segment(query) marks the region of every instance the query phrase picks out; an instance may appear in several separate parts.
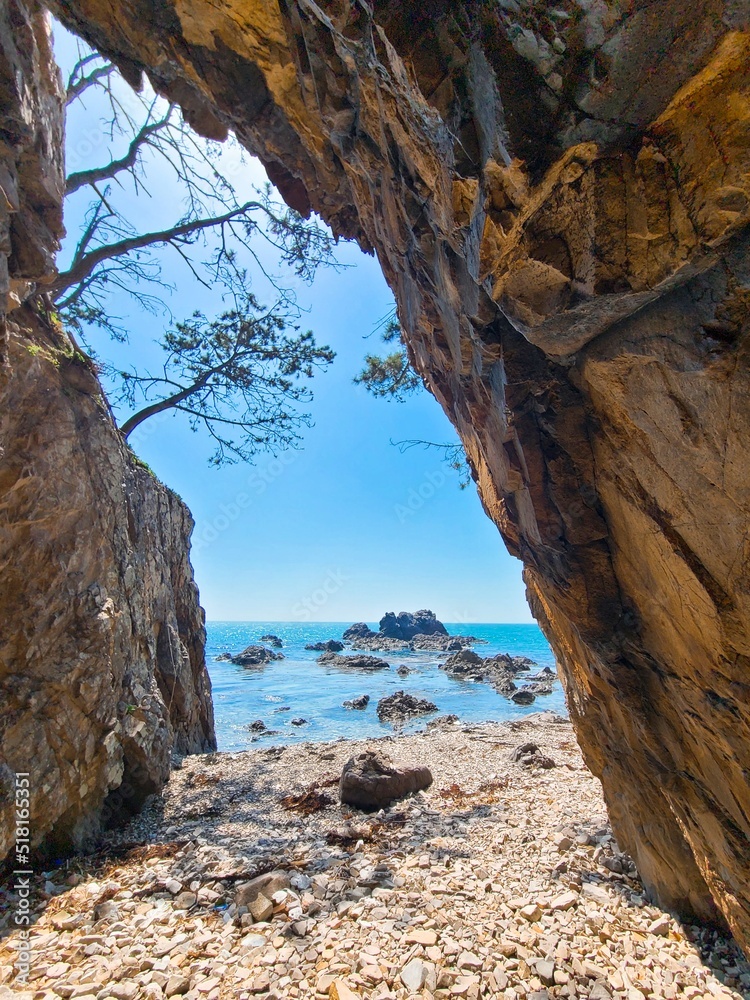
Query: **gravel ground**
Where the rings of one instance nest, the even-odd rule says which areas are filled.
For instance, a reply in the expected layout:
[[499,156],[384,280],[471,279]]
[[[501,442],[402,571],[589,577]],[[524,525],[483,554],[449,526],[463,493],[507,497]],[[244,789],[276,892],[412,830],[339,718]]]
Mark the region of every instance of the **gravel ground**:
[[[569,723],[545,713],[507,724],[452,725],[411,736],[190,757],[174,773],[166,792],[98,854],[70,862],[66,869],[50,874],[31,934],[32,968],[28,983],[19,985],[13,965],[20,939],[11,926],[15,898],[4,895],[0,955],[0,1000],[26,995],[27,1000],[128,1000],[186,996],[190,1000],[293,998],[450,1000],[461,997],[547,998],[750,998],[750,970],[733,943],[710,930],[683,926],[646,901],[632,862],[620,852],[610,833],[599,784],[584,766]],[[336,781],[348,756],[374,745],[400,760],[428,764],[435,780],[429,789],[374,815],[356,812],[338,804]],[[239,885],[275,868],[287,872],[292,886],[273,895],[273,916],[260,924],[234,902]],[[536,743],[540,752],[513,761],[513,750],[526,743]]]

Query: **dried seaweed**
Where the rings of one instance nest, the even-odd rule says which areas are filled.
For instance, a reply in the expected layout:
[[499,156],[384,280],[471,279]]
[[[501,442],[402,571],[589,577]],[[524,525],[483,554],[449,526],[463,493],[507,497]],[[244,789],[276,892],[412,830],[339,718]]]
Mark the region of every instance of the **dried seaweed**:
[[509,778],[502,778],[483,783],[473,792],[467,792],[455,783],[439,791],[440,797],[457,805],[484,805],[498,803],[503,797],[500,793],[507,789],[509,782]]
[[334,803],[333,799],[328,795],[320,790],[320,785],[316,782],[302,793],[295,795],[287,795],[279,800],[282,807],[289,811],[296,812],[304,816],[308,816],[323,810]]

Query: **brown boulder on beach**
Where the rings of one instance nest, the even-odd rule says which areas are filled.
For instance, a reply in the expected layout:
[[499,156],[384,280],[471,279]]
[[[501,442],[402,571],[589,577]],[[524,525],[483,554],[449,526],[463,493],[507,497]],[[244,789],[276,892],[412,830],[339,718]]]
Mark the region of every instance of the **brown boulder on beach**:
[[412,793],[429,787],[433,780],[431,772],[426,766],[397,764],[386,755],[378,751],[368,750],[349,759],[344,766],[340,782],[340,801],[364,809],[379,809]]

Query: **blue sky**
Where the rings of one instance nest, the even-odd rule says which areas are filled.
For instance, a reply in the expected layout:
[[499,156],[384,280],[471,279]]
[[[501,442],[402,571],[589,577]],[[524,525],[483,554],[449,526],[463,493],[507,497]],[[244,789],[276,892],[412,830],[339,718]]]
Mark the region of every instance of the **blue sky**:
[[[347,269],[319,271],[313,286],[297,285],[297,296],[306,311],[301,322],[338,353],[333,366],[313,381],[315,400],[307,407],[316,424],[304,432],[303,449],[278,456],[259,455],[255,464],[210,468],[206,462],[213,450],[207,434],[191,432],[183,415],[169,415],[143,424],[130,439],[135,451],[189,504],[196,521],[192,559],[208,620],[373,621],[389,610],[433,609],[442,620],[453,622],[530,622],[519,562],[508,555],[496,529],[483,512],[473,484],[461,491],[458,477],[435,452],[415,448],[403,455],[389,441],[417,438],[435,441],[455,441],[455,434],[435,399],[422,391],[404,403],[378,401],[352,382],[366,352],[379,347],[372,330],[394,305],[377,263],[350,244],[340,244],[336,255]],[[92,333],[90,342],[99,355],[120,364],[154,364],[161,353],[155,343],[170,317],[150,314],[129,297],[113,296],[113,308],[131,330],[128,344],[119,345]],[[130,187],[114,192],[137,225],[149,227],[178,220],[182,212],[169,171],[157,163],[148,168],[149,197],[135,198]],[[100,105],[90,99],[87,108],[75,107],[68,124],[69,169],[80,169],[108,160],[109,139],[99,127]],[[195,308],[217,313],[222,307],[219,295],[202,289],[176,254],[165,254],[164,275],[176,288],[167,303],[175,318],[187,317]],[[243,196],[266,179],[258,163],[228,150],[223,158]],[[74,244],[90,196],[80,191],[65,207],[68,236],[61,260]],[[75,42],[58,26],[56,32],[58,57],[65,73],[76,59]],[[261,299],[271,297],[269,288],[259,276],[252,286]],[[122,156],[122,140],[111,148]]]

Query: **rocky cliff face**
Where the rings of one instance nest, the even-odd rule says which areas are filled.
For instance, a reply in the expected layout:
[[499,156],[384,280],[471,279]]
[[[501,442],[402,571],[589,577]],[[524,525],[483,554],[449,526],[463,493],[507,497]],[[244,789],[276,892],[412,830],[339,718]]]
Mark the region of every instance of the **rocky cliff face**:
[[132,80],[145,68],[159,90],[181,103],[197,128],[217,137],[231,127],[262,159],[291,206],[318,210],[336,230],[376,250],[397,299],[412,358],[463,437],[487,511],[524,564],[532,604],[561,660],[572,715],[588,762],[602,779],[617,833],[655,896],[684,914],[726,918],[746,948],[750,943],[750,742],[748,736],[748,503],[747,228],[750,199],[748,8],[744,0],[508,2],[427,4],[338,0],[257,2],[54,0],[66,23],[116,59]]
[[204,620],[189,560],[190,514],[183,502],[136,462],[117,434],[95,374],[62,331],[24,300],[50,275],[61,224],[62,170],[61,157],[62,107],[59,82],[51,59],[46,22],[38,7],[11,3],[5,5],[0,30],[0,82],[4,115],[0,159],[2,272],[0,282],[4,312],[3,366],[0,370],[0,840],[0,859],[12,848],[15,826],[13,805],[15,773],[30,772],[31,827],[34,843],[75,844],[102,823],[119,821],[166,782],[172,751],[187,753],[215,749],[210,685],[204,662]]

